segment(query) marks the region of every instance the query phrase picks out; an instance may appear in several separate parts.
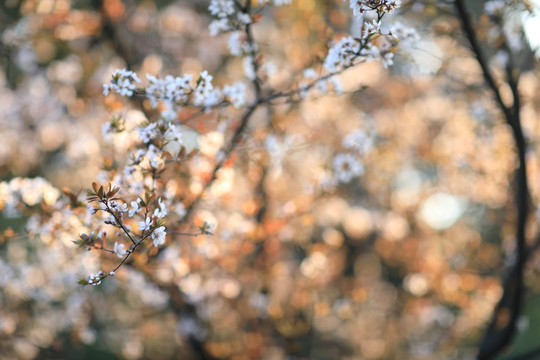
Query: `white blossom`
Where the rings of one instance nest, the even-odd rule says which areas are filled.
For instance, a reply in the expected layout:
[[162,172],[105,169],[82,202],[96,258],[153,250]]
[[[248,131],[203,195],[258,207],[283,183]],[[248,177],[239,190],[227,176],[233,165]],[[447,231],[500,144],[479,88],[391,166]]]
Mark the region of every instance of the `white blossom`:
[[108,137],[108,136],[111,132],[111,123],[109,122],[105,122],[107,123],[102,124],[101,131],[102,129],[102,135],[104,138]]
[[123,96],[131,96],[136,89],[136,83],[141,83],[141,81],[138,77],[136,73],[129,71],[125,69],[118,69],[113,72],[112,76],[112,80],[107,84],[103,84],[103,94],[108,95],[111,90],[115,91]]
[[146,154],[145,150],[143,149],[138,149],[136,153],[133,155],[133,159],[134,163],[139,163],[143,159]]
[[393,64],[394,53],[392,52],[385,52],[382,57],[381,60],[384,67],[387,68]]
[[365,134],[366,133],[360,130],[356,130],[346,136],[343,140],[342,145],[346,148],[355,150],[359,155],[365,155],[371,151],[373,147],[373,139]]
[[229,51],[230,51],[231,55],[236,56],[241,56],[244,52],[244,47],[245,45],[242,40],[243,32],[239,31],[235,31],[230,34],[227,43]]
[[140,209],[138,201],[132,201],[131,204],[131,209],[129,209],[128,214],[129,217],[133,217],[135,214],[135,213],[139,212]]
[[381,22],[374,19],[372,22],[364,22],[364,24],[362,28],[362,38],[365,39],[369,38],[371,36],[376,33],[380,32]]
[[145,143],[149,142],[156,137],[159,133],[156,123],[150,123],[150,124],[144,127],[138,127],[137,130],[139,134],[139,138]]
[[245,83],[241,82],[237,82],[232,85],[228,85],[223,88],[223,93],[233,105],[237,109],[245,105],[246,101],[246,93],[247,87]]
[[151,144],[148,149],[147,155],[150,165],[152,168],[156,169],[160,166],[161,162],[161,153],[160,149],[152,144]]
[[419,36],[416,30],[410,27],[404,25],[400,23],[394,23],[390,28],[390,32],[389,34],[395,38],[401,41],[408,40],[414,41],[419,39]]
[[158,220],[164,218],[168,213],[166,208],[161,198],[158,201],[158,203],[159,207],[154,210],[153,217],[156,217]]
[[176,105],[180,103],[184,103],[188,101],[189,95],[193,90],[191,84],[192,76],[187,74],[182,77],[174,77],[169,75],[164,78],[166,79],[160,79],[151,75],[146,75],[150,83],[146,90],[146,95],[151,101],[153,108],[157,107],[159,100],[166,104],[169,111],[173,110]]
[[208,8],[208,9],[213,16],[220,18],[226,17],[229,15],[233,14],[235,12],[235,8],[234,1],[232,0],[211,0],[211,2]]
[[237,15],[237,19],[240,25],[247,25],[252,23],[252,19],[249,14],[245,13],[240,13],[240,11]]
[[351,64],[354,59],[358,54],[359,48],[359,42],[350,36],[341,39],[338,43],[330,49],[326,58],[324,62],[324,68],[330,72],[336,71],[340,67],[351,65]]
[[115,242],[114,247],[114,252],[119,258],[123,258],[126,255],[127,251],[125,250],[125,246],[124,244],[120,244],[117,242]]
[[309,69],[305,69],[303,73],[303,76],[308,79],[316,79],[318,76],[317,72],[312,68],[307,68]]
[[246,78],[253,80],[257,77],[256,76],[254,65],[254,60],[252,57],[248,56],[243,59],[243,68]]
[[400,0],[350,0],[350,8],[352,9],[355,16],[360,17],[366,12],[373,11],[377,11],[383,13],[391,13],[402,5]]
[[269,78],[273,77],[277,72],[277,67],[274,62],[270,61],[266,61],[262,66],[261,69],[266,75]]
[[158,246],[163,244],[165,240],[166,234],[165,227],[163,226],[159,226],[161,227],[156,228],[152,234],[153,243],[155,247],[159,247]]
[[91,273],[87,278],[87,279],[88,284],[95,285],[93,286],[99,285],[101,284],[101,280],[103,275],[103,272],[101,271],[96,274]]
[[315,83],[315,87],[320,93],[325,94],[327,93],[328,89],[328,80],[326,79],[324,80],[320,80]]
[[93,207],[90,203],[87,203],[86,207],[88,212],[92,215],[95,215],[93,214],[97,213],[98,209]]
[[147,217],[144,221],[138,222],[138,226],[139,230],[144,231],[149,230],[152,225],[153,225],[153,220],[152,222],[151,218]]
[[343,93],[343,86],[339,77],[335,76],[329,79],[329,81],[332,85],[334,89],[335,93],[339,94]]
[[120,224],[115,217],[111,215],[112,216],[107,217],[104,221],[107,225],[108,224],[116,226],[120,225]]
[[209,26],[209,31],[211,36],[215,36],[221,33],[223,33],[234,29],[233,25],[229,19],[227,18],[220,18],[222,19],[217,19],[212,21]]
[[183,139],[182,134],[176,126],[171,123],[169,123],[166,131],[164,135],[164,139],[166,143],[163,148],[164,151],[168,152],[171,156],[176,157],[179,153],[182,147],[183,143]]
[[207,108],[217,105],[221,101],[222,97],[220,90],[215,88],[212,84],[213,77],[205,70],[200,75],[198,80],[198,84],[195,90],[194,97],[194,104],[197,106],[203,106]]
[[132,175],[136,170],[137,169],[133,166],[128,165],[124,167],[123,174],[127,177]]
[[183,203],[179,202],[178,205],[177,203],[174,210],[178,217],[183,218],[186,214],[187,212],[185,207]]
[[124,212],[127,211],[127,204],[122,204],[116,201],[113,200],[109,202],[109,207],[113,210]]
[[203,225],[200,228],[202,233],[205,234],[209,235],[213,235],[213,231],[215,224],[211,223],[205,221]]
[[363,165],[359,162],[353,154],[347,153],[342,153],[335,156],[333,162],[333,166],[334,172],[338,180],[343,183],[349,183],[352,179],[361,175],[364,173],[364,169]]

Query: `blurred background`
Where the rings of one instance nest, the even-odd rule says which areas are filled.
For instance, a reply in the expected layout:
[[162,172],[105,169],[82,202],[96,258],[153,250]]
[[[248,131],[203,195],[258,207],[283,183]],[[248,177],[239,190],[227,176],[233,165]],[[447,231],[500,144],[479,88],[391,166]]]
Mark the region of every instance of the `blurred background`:
[[[114,69],[126,67],[141,74],[181,76],[208,70],[219,86],[243,78],[241,59],[229,55],[226,36],[209,36],[208,1],[96,0],[7,0],[0,2],[0,178],[0,231],[0,359],[473,359],[502,290],[500,278],[514,258],[516,214],[511,182],[517,162],[511,133],[486,87],[478,64],[460,38],[460,25],[450,4],[428,1],[409,1],[389,22],[399,21],[418,30],[419,40],[401,45],[391,68],[374,61],[362,64],[339,75],[344,94],[315,95],[303,101],[264,107],[250,121],[248,132],[190,220],[179,225],[181,229],[193,229],[205,219],[216,224],[215,235],[195,237],[168,236],[165,249],[156,256],[146,250],[99,287],[79,287],[77,277],[115,266],[117,258],[77,249],[72,242],[80,233],[91,231],[76,209],[69,208],[59,188],[78,193],[124,159],[133,141],[129,135],[102,136],[102,125],[116,113],[135,125],[156,114],[148,101],[135,96],[131,101],[101,94]],[[343,0],[293,0],[290,6],[264,8],[253,28],[267,71],[267,86],[285,90],[305,68],[319,69],[330,41],[361,30]],[[531,197],[536,205],[540,197],[538,153],[540,96],[534,32],[539,20],[516,3],[504,32],[520,60],[523,127],[530,147],[527,156]],[[167,190],[178,195],[177,216],[204,186],[221,145],[225,144],[241,112],[231,109],[194,115],[191,109],[179,113],[179,122],[199,132],[200,153],[181,168],[167,172]],[[540,329],[539,258],[533,253],[526,269],[525,311],[518,321],[519,332],[507,358],[536,346]],[[331,184],[334,156],[347,151],[342,140],[358,130],[372,141],[360,158],[365,172],[347,183]],[[480,2],[470,2],[494,74],[502,76],[498,36]],[[532,245],[538,235],[538,220],[533,207],[526,233]]]

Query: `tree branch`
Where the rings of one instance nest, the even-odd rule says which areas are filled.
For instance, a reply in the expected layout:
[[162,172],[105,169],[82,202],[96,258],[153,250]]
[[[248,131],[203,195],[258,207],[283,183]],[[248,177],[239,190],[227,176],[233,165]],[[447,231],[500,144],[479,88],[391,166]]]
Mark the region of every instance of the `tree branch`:
[[478,359],[483,360],[491,359],[501,352],[504,348],[510,344],[516,332],[516,326],[517,320],[522,311],[524,290],[523,273],[527,257],[525,230],[528,211],[529,190],[528,189],[525,156],[527,147],[520,121],[520,103],[518,89],[518,78],[516,70],[510,60],[507,65],[508,84],[512,90],[513,104],[511,108],[506,106],[503,101],[499,90],[477,39],[470,16],[466,8],[463,0],[455,0],[455,5],[462,27],[463,31],[482,70],[484,79],[493,93],[498,106],[503,113],[507,124],[511,127],[517,152],[519,166],[515,174],[516,183],[515,196],[517,211],[516,238],[516,261],[503,284],[503,294],[494,310],[492,319],[479,348]]

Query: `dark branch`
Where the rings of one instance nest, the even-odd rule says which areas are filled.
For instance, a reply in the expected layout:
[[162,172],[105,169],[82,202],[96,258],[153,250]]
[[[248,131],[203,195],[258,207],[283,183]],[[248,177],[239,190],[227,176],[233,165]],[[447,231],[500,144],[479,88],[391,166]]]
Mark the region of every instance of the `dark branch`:
[[525,234],[525,229],[528,212],[528,205],[529,195],[526,171],[525,155],[527,146],[521,126],[520,115],[520,103],[518,89],[518,73],[510,59],[506,68],[508,84],[511,88],[513,99],[512,107],[507,107],[502,100],[502,98],[478,41],[472,22],[463,0],[455,0],[455,5],[462,27],[463,31],[482,70],[484,79],[493,93],[498,106],[503,113],[507,124],[511,127],[518,154],[519,165],[515,175],[516,180],[515,199],[517,208],[516,243],[517,254],[515,264],[508,274],[503,285],[503,294],[494,310],[491,322],[485,334],[479,349],[478,360],[491,359],[499,353],[510,344],[516,332],[516,326],[517,320],[522,311],[524,290],[523,273],[527,257],[527,250]]
[[478,63],[482,69],[482,73],[487,84],[493,93],[498,105],[507,119],[512,117],[509,108],[504,103],[494,78],[491,72],[478,40],[469,14],[464,4],[464,0],[456,0],[455,4],[458,14],[459,20],[461,21],[462,29],[466,37],[470,44],[472,51],[476,57]]

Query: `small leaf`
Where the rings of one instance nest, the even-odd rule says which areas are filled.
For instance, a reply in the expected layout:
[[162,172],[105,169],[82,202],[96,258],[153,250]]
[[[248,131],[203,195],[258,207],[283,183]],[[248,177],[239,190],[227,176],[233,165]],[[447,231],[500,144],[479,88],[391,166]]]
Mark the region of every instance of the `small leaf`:
[[107,197],[109,198],[112,198],[114,195],[118,193],[120,189],[119,187],[115,187],[115,188],[111,190],[107,193]]

